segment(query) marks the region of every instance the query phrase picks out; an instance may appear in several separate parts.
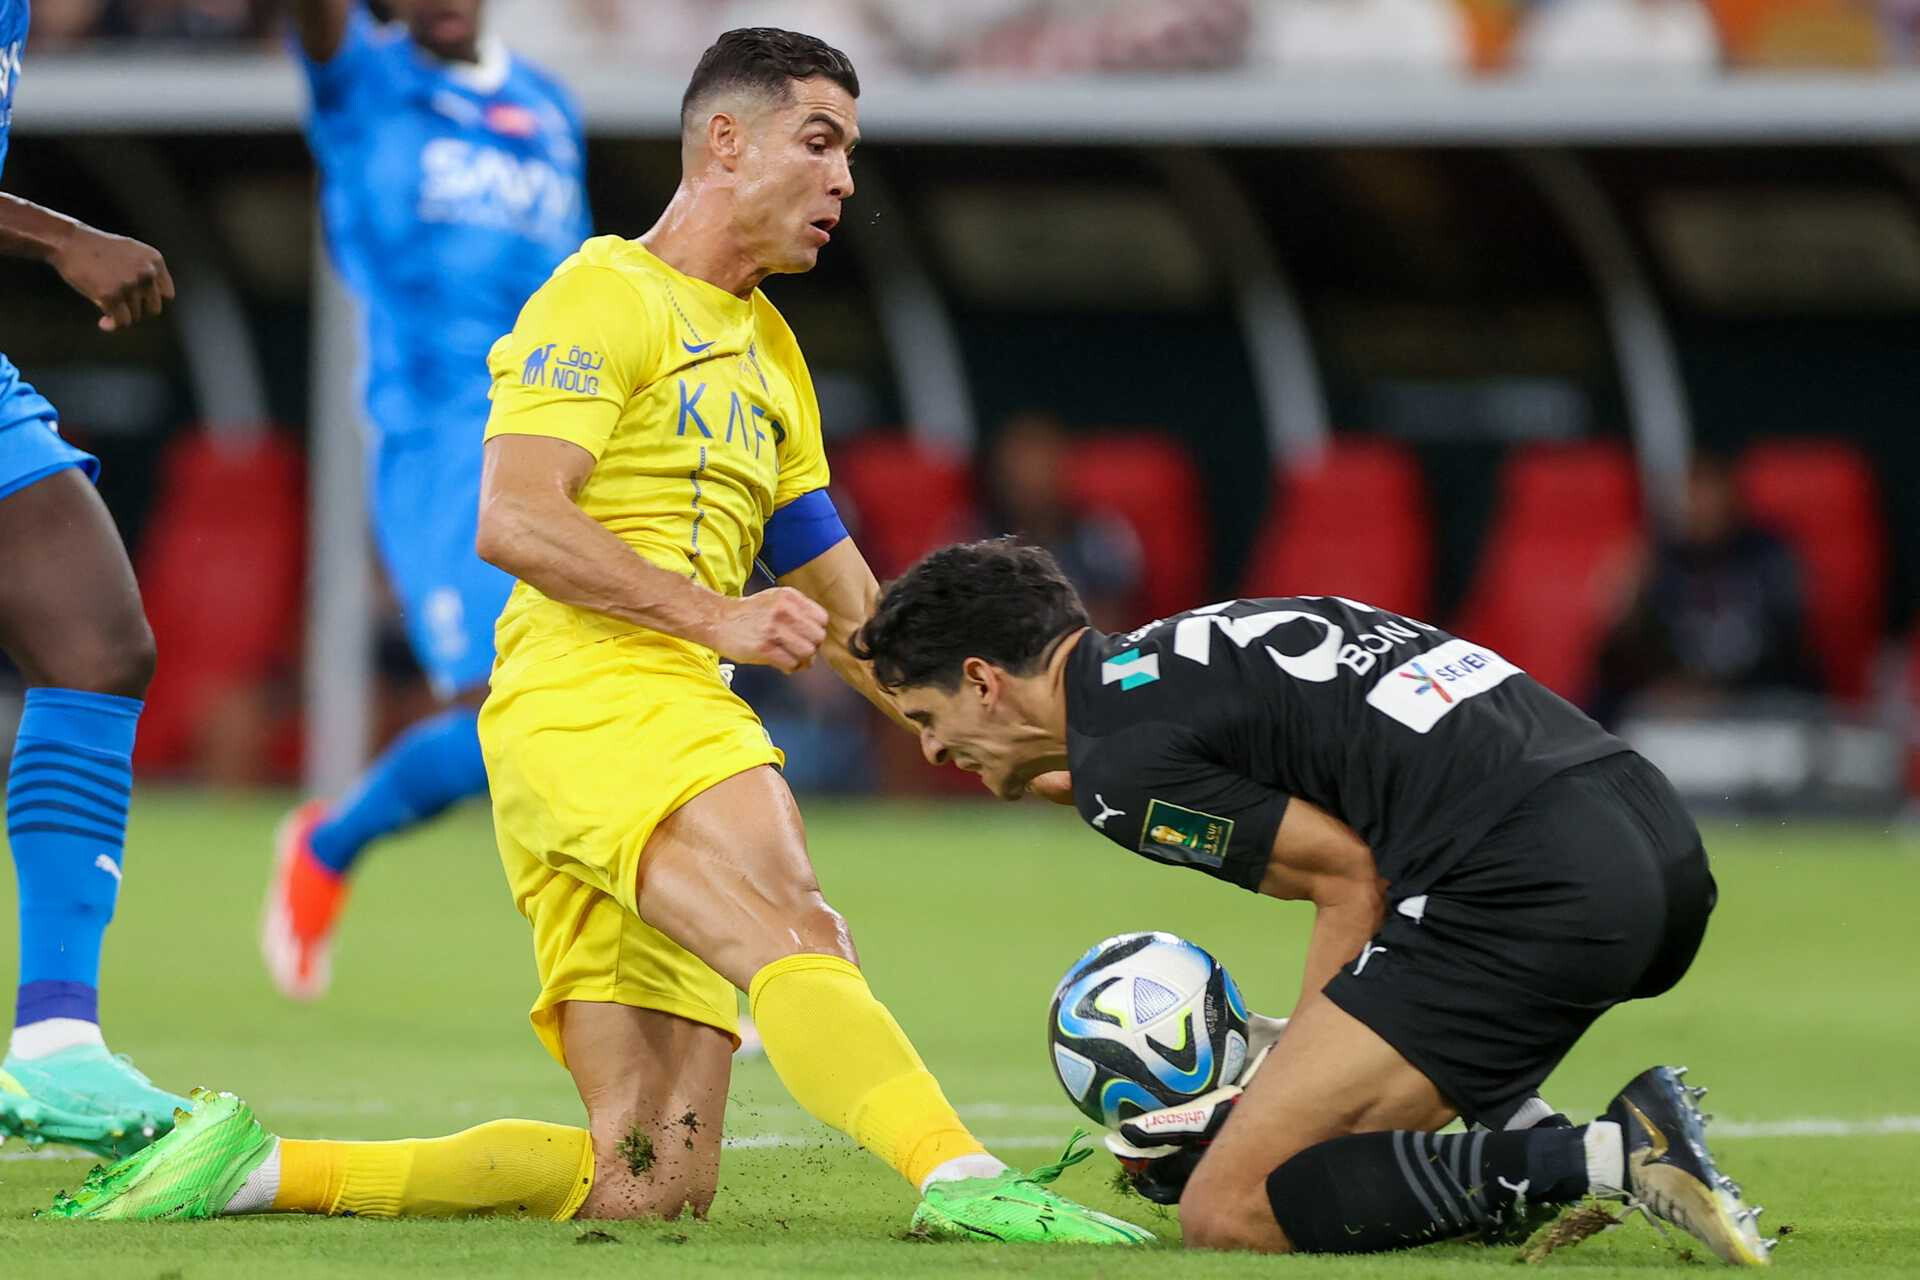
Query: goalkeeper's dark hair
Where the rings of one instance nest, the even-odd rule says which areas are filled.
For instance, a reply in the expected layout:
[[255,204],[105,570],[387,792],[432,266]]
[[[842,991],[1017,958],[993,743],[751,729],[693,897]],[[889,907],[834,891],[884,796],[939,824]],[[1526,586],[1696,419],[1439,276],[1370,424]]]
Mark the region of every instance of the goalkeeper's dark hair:
[[1047,551],[1008,537],[949,546],[931,553],[884,589],[874,613],[849,643],[854,657],[871,662],[876,680],[887,689],[933,686],[950,693],[960,685],[964,660],[975,656],[1018,676],[1038,673],[1058,640],[1088,625],[1088,615],[1074,588]]
[[698,106],[718,93],[746,89],[783,102],[792,95],[791,82],[824,76],[857,99],[860,91],[857,73],[847,55],[816,37],[776,28],[740,28],[724,32],[701,56],[683,97],[681,110],[683,127],[690,123]]

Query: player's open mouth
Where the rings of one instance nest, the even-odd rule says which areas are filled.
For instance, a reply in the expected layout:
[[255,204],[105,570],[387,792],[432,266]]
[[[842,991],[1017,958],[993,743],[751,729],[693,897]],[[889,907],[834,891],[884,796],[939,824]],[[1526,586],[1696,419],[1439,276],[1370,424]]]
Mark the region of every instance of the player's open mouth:
[[838,218],[829,216],[813,220],[809,225],[811,229],[819,234],[820,240],[823,245],[831,239],[831,230],[837,225]]

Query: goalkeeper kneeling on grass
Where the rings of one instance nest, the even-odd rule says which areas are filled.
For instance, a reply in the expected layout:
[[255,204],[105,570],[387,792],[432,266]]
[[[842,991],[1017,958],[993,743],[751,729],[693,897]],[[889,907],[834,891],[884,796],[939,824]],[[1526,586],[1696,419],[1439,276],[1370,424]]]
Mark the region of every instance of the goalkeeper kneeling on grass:
[[[1119,1134],[1134,1180],[1160,1200],[1177,1199],[1187,1245],[1272,1252],[1373,1252],[1510,1230],[1529,1205],[1569,1204],[1589,1195],[1626,1195],[1735,1263],[1764,1264],[1770,1242],[1706,1148],[1696,1097],[1668,1067],[1641,1072],[1590,1125],[1550,1124],[1536,1090],[1593,1021],[1616,1004],[1668,991],[1691,966],[1717,896],[1699,834],[1667,779],[1628,746],[1495,652],[1417,620],[1335,596],[1226,601],[1110,636],[1093,630],[1073,589],[1044,550],[1000,539],[937,550],[889,586],[851,646],[918,729],[926,758],[973,771],[1002,799],[1035,792],[1076,805],[1084,821],[1127,851],[1316,908],[1300,1000],[1257,1076],[1193,1104],[1133,1118]],[[1458,1116],[1475,1131],[1436,1134]]]

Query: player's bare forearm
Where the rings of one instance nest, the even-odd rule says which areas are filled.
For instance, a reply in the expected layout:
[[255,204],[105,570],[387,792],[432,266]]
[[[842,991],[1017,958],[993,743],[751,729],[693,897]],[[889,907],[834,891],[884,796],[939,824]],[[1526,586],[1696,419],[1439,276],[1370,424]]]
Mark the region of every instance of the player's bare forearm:
[[173,282],[160,252],[134,239],[105,232],[67,216],[10,195],[0,194],[0,254],[43,262],[53,267],[68,285],[102,312],[98,327],[109,332],[122,329],[158,313],[176,296]]
[[869,664],[854,657],[848,647],[852,637],[871,614],[880,594],[876,577],[851,538],[846,538],[805,564],[780,577],[779,584],[796,589],[823,607],[827,614],[827,636],[821,650],[832,668],[845,682],[906,731],[918,737],[918,729],[901,714],[890,695],[875,681]]
[[724,597],[645,560],[576,505],[575,498],[593,469],[593,456],[569,442],[541,437],[501,436],[486,444],[477,545],[481,558],[533,586],[548,598],[710,646]]
[[1312,804],[1296,797],[1289,800],[1259,892],[1279,899],[1312,901],[1316,914],[1303,973],[1302,1002],[1318,992],[1343,964],[1358,954],[1384,921],[1386,883],[1379,877],[1370,847],[1349,826]]
[[596,460],[585,449],[559,438],[503,434],[485,445],[476,549],[481,558],[535,587],[551,599],[619,619],[709,648],[723,657],[792,672],[809,664],[826,636],[826,611],[796,591],[779,587],[743,600],[724,596],[644,559],[578,507],[575,500],[591,474]]
[[901,728],[917,736],[918,730],[900,711],[890,695],[873,679],[871,665],[856,658],[848,650],[844,638],[837,642],[830,638],[823,649],[830,665],[841,679]]
[[1383,900],[1370,895],[1363,894],[1317,905],[1303,968],[1301,992],[1296,1011],[1319,993],[1341,968],[1361,954],[1382,923]]
[[12,195],[0,193],[0,255],[42,262],[50,261],[63,243],[70,238],[81,224],[67,216]]
[[292,0],[289,6],[297,35],[307,56],[318,62],[328,62],[338,51],[344,37],[349,17],[351,0]]

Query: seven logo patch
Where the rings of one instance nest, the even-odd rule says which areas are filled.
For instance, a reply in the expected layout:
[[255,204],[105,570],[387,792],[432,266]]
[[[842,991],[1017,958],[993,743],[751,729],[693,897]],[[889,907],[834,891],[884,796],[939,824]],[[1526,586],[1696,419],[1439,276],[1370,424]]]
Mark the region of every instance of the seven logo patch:
[[1466,640],[1452,639],[1388,671],[1369,692],[1366,702],[1377,710],[1423,735],[1463,700],[1483,693],[1522,671],[1492,651]]

